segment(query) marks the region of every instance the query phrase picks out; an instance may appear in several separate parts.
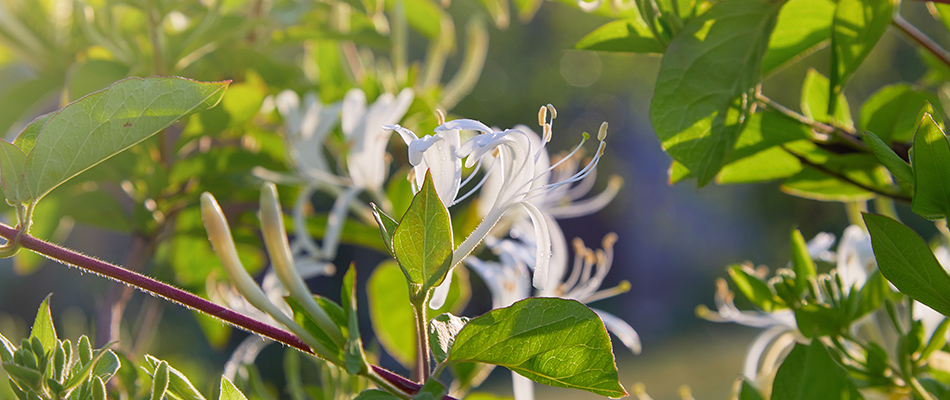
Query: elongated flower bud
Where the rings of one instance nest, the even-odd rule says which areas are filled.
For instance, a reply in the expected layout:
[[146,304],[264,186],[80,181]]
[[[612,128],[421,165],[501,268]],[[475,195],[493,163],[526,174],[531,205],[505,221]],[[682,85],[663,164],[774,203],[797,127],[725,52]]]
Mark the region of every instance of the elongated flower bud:
[[261,227],[266,247],[276,274],[280,281],[288,291],[291,297],[296,300],[327,335],[338,345],[342,345],[344,340],[338,326],[334,323],[323,309],[317,304],[302,278],[296,270],[283,222],[283,216],[277,195],[276,186],[270,181],[261,186],[260,211]]
[[332,361],[337,361],[330,351],[299,325],[287,316],[275,305],[269,301],[261,289],[247,272],[240,261],[232,237],[227,221],[214,197],[206,192],[201,194],[201,208],[202,218],[214,251],[221,261],[229,280],[249,303],[268,314],[291,331],[310,347],[320,356]]

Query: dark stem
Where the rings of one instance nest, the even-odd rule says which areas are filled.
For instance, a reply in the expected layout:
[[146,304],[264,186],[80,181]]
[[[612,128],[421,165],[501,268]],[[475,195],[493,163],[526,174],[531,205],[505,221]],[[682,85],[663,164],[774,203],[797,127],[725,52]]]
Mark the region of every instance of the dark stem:
[[795,157],[804,165],[811,167],[821,172],[873,193],[909,204],[911,203],[912,198],[898,194],[884,191],[878,188],[872,187],[856,181],[853,179],[841,173],[828,168],[823,165],[812,162],[805,157],[794,152],[783,145],[782,147],[786,152]]
[[[222,320],[235,326],[297,349],[305,353],[313,355],[312,350],[296,336],[289,332],[259,321],[216,304],[181,289],[135,272],[79,253],[36,238],[26,233],[22,233],[10,226],[0,223],[0,236],[8,240],[16,240],[19,245],[55,261],[127,284],[147,293],[155,295]],[[371,365],[373,373],[391,386],[410,394],[418,392],[420,385],[410,380],[374,365]],[[445,396],[442,400],[456,400],[451,397]]]
[[899,14],[895,14],[892,20],[892,24],[908,36],[915,42],[940,60],[944,64],[950,67],[950,54],[928,36],[904,19]]

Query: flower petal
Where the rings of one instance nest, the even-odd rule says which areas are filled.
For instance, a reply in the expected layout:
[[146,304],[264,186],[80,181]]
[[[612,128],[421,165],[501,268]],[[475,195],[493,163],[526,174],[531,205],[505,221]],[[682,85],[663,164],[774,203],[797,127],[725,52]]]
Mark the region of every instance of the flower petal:
[[629,349],[635,354],[639,354],[642,348],[641,341],[638,334],[628,323],[613,315],[604,311],[596,309],[592,309],[603,321],[608,331],[612,333]]
[[485,133],[493,133],[493,130],[483,123],[479,121],[470,119],[459,119],[450,121],[434,129],[437,131],[454,130],[466,130],[477,131]]
[[535,232],[536,245],[537,245],[533,278],[533,286],[539,290],[544,290],[548,282],[549,266],[552,253],[552,244],[550,231],[544,215],[536,206],[528,202],[519,203],[525,208],[531,218]]

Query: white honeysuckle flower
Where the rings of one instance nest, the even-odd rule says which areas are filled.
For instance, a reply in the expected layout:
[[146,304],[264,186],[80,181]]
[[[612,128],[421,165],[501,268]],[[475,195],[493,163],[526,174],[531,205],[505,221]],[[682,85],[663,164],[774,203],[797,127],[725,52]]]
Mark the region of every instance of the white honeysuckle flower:
[[827,262],[831,262],[835,261],[835,252],[831,251],[831,248],[834,244],[836,240],[836,236],[834,234],[826,232],[821,232],[806,243],[809,255],[812,259]]
[[391,133],[383,126],[396,124],[404,116],[415,97],[411,89],[405,88],[397,96],[387,93],[382,94],[367,109],[365,93],[361,90],[355,88],[347,92],[343,100],[342,113],[342,130],[351,147],[345,161],[354,186],[375,192],[380,191],[387,176],[388,169],[386,153],[386,149]]
[[284,90],[276,96],[275,101],[276,108],[284,120],[286,141],[289,158],[294,164],[300,177],[309,182],[326,182],[340,186],[343,179],[330,172],[329,167],[324,155],[324,141],[328,135],[337,125],[339,120],[340,104],[322,105],[314,93],[307,93],[302,104],[296,92],[289,90]]
[[871,239],[869,235],[863,228],[856,225],[852,225],[846,228],[838,244],[836,257],[837,263],[836,270],[842,281],[844,291],[850,291],[852,287],[858,288],[863,287],[869,277],[877,268],[876,260],[871,245]]
[[426,171],[430,171],[435,189],[444,205],[449,208],[456,203],[461,183],[462,160],[456,155],[460,145],[460,135],[458,130],[451,130],[441,131],[420,138],[413,132],[397,124],[385,126],[386,129],[395,130],[408,146],[409,158],[410,163],[413,167],[413,191],[417,192],[422,186]]
[[[523,131],[516,129],[497,131],[478,121],[466,119],[450,121],[436,128],[437,132],[455,130],[473,130],[483,133],[470,139],[459,147],[457,156],[465,159],[465,167],[471,167],[488,155],[497,158],[491,162],[491,172],[500,174],[501,182],[489,209],[485,211],[483,219],[469,237],[459,245],[453,256],[452,266],[456,265],[476,247],[490,232],[506,213],[520,205],[526,211],[534,226],[534,237],[537,241],[533,285],[540,290],[545,289],[552,250],[550,229],[543,212],[530,201],[562,186],[568,186],[581,181],[593,171],[603,154],[605,146],[606,125],[598,135],[599,146],[595,155],[587,165],[564,180],[544,183],[551,172],[558,164],[542,169],[537,168],[537,161],[545,154],[544,145],[551,134],[551,123],[544,118],[547,109],[554,109],[550,106],[542,109],[539,117],[544,123],[545,140],[534,146],[532,137]],[[569,156],[577,152],[586,140],[586,136]]]
[[[725,279],[719,278],[716,282],[715,302],[717,307],[716,314],[703,306],[697,307],[697,316],[715,322],[730,322],[748,326],[767,329],[754,339],[747,352],[742,373],[751,381],[757,381],[759,377],[766,377],[771,376],[782,362],[781,356],[799,339],[803,339],[799,333],[793,312],[787,309],[772,312],[744,311],[737,308],[734,304],[734,293],[729,290],[728,285]],[[767,273],[762,269],[753,272],[750,267],[749,274],[761,276]]]

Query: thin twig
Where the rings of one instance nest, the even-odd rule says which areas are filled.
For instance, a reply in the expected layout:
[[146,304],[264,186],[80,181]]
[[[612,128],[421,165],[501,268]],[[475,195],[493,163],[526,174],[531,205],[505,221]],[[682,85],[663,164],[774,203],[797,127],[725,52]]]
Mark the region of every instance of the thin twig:
[[796,120],[806,125],[819,132],[838,137],[851,147],[863,152],[871,152],[866,143],[859,139],[856,131],[840,127],[818,121],[796,112],[772,100],[761,93],[756,93],[756,101],[786,116]]
[[892,24],[929,52],[940,60],[944,64],[950,68],[950,54],[938,44],[929,37],[899,15],[899,14],[895,14],[892,20]]
[[803,156],[792,151],[783,145],[782,149],[797,159],[803,164],[831,176],[868,191],[879,195],[884,196],[909,204],[911,203],[912,198],[898,194],[884,191],[880,189],[859,182],[839,172],[829,169],[823,165],[812,162]]

